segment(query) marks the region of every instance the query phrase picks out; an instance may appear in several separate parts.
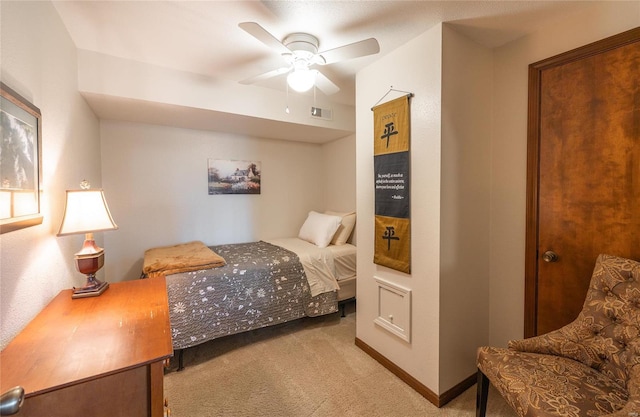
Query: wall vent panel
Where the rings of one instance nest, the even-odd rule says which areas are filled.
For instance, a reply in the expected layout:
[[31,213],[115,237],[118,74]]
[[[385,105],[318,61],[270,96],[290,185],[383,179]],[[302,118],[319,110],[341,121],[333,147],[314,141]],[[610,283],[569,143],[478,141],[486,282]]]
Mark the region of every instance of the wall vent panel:
[[332,109],[327,108],[311,107],[311,117],[326,120],[332,120]]
[[374,276],[378,287],[378,316],[373,322],[396,336],[409,343],[411,342],[410,336],[411,330],[411,290],[390,282],[381,278]]

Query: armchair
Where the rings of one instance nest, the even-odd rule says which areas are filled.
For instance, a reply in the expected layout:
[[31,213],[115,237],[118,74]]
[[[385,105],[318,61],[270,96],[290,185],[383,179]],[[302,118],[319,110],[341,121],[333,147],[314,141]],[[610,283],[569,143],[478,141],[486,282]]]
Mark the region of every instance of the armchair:
[[485,417],[489,380],[520,417],[547,416],[596,416],[635,417],[640,416],[640,262],[609,255],[600,255],[597,259],[583,308],[575,321],[555,331],[527,339],[510,341],[507,349],[487,346],[479,348],[477,357],[478,375],[476,417]]

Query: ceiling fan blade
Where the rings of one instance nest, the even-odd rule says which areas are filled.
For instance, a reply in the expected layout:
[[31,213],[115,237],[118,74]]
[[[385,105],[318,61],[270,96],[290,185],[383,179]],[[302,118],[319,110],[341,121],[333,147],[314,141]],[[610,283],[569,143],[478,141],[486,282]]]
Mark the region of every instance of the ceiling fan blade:
[[378,53],[380,49],[378,42],[375,38],[370,38],[365,40],[353,43],[326,51],[318,54],[323,57],[325,62],[320,64],[324,65],[355,58]]
[[291,68],[289,67],[281,67],[283,68],[276,69],[262,74],[239,81],[240,84],[246,84],[244,85],[252,84],[261,81],[289,72]]
[[292,53],[289,49],[270,33],[260,25],[255,22],[241,22],[238,26],[257,39],[269,47],[281,54],[286,53]]
[[337,93],[341,89],[330,80],[320,71],[316,70],[317,71],[316,78],[316,85],[323,93],[327,95],[331,95]]

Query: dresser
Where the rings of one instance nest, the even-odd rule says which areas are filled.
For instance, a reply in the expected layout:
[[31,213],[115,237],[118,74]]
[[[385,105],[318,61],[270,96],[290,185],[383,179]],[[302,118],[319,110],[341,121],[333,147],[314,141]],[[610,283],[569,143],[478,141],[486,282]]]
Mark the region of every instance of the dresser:
[[173,354],[170,328],[166,285],[164,277],[114,283],[99,297],[71,299],[72,290],[64,290],[52,300],[0,354],[0,393],[18,385],[24,386],[26,396],[19,416],[77,417],[162,417],[164,413],[163,379],[165,362]]

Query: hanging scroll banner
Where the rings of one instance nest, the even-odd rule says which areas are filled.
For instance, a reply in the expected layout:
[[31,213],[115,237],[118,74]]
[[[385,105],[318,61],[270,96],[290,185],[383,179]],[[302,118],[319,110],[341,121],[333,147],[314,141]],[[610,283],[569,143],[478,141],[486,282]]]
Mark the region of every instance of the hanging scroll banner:
[[410,155],[409,150],[410,134],[409,111],[409,100],[411,96],[407,95],[374,107],[374,173],[375,195],[375,240],[374,263],[410,274],[411,256],[410,191],[409,185],[410,175]]

